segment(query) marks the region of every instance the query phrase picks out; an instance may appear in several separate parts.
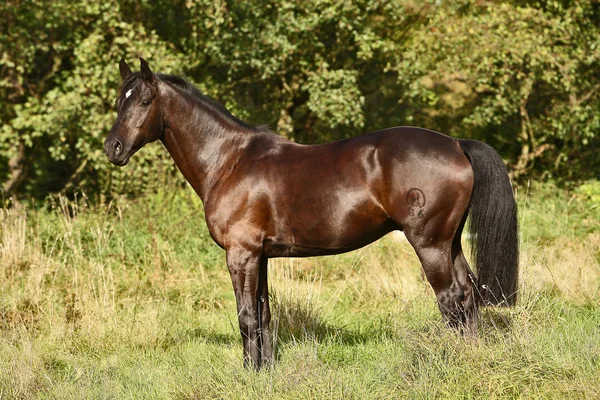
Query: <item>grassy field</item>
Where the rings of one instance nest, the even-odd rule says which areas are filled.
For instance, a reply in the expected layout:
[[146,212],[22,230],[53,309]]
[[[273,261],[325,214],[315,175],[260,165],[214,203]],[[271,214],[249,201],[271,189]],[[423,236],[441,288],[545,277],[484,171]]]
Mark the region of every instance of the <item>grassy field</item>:
[[273,369],[256,373],[242,369],[242,347],[237,328],[234,299],[222,251],[212,243],[204,223],[201,205],[191,190],[165,192],[133,200],[118,198],[112,201],[55,198],[37,210],[6,208],[0,210],[0,398],[89,399],[320,398],[350,399],[449,398],[600,398],[600,208],[593,185],[569,192],[548,184],[518,189],[522,247],[520,301],[515,309],[483,309],[478,339],[466,339],[443,327],[430,286],[424,281],[414,251],[402,237],[390,235],[364,249],[337,257],[271,260],[269,272],[278,363]]

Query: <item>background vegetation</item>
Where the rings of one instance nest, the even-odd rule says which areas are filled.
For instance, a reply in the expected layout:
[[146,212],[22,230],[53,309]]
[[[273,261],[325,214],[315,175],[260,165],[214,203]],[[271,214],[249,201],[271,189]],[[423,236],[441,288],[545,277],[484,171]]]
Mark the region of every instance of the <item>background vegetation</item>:
[[115,169],[104,160],[102,142],[115,117],[114,106],[120,78],[116,67],[121,57],[135,64],[138,56],[146,57],[156,71],[186,75],[205,92],[225,104],[234,114],[254,124],[267,124],[277,132],[304,143],[330,141],[396,125],[418,125],[461,137],[481,139],[495,147],[507,161],[515,178],[538,176],[568,181],[596,178],[600,163],[600,74],[600,4],[595,1],[491,1],[325,0],[302,2],[293,0],[243,1],[206,0],[78,1],[62,0],[6,0],[0,6],[0,97],[1,101],[0,176],[5,192],[42,199],[50,192],[139,192],[158,176],[175,171],[160,145],[148,146],[126,170]]
[[[8,0],[0,2],[0,179],[5,193],[0,206],[0,398],[142,398],[200,399],[205,398],[600,398],[600,156],[600,3],[592,0],[562,1],[247,0],[114,0],[108,1]],[[391,235],[359,251],[335,257],[273,260],[269,271],[278,359],[276,368],[258,373],[244,371],[233,296],[223,253],[209,238],[199,198],[184,183],[160,143],[141,150],[126,168],[116,168],[106,160],[101,145],[115,117],[114,103],[120,81],[117,64],[122,56],[134,66],[141,55],[156,71],[184,75],[238,116],[254,124],[266,124],[279,133],[303,143],[327,142],[394,125],[418,125],[456,136],[483,140],[501,152],[516,183],[522,249],[519,305],[513,310],[484,310],[477,340],[468,340],[443,327],[432,293],[409,243]]]

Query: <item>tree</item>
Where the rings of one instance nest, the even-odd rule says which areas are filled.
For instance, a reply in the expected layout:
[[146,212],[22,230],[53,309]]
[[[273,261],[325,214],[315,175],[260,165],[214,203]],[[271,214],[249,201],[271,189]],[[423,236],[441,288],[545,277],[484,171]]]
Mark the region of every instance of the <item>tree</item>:
[[155,172],[172,165],[163,158],[156,161],[156,149],[151,149],[138,158],[134,168],[127,171],[116,170],[108,165],[103,154],[103,140],[114,119],[114,104],[120,79],[116,66],[120,58],[144,55],[154,58],[156,67],[166,71],[176,70],[181,61],[170,46],[140,24],[123,22],[118,5],[101,2],[81,3],[55,0],[50,8],[44,1],[6,3],[2,12],[8,22],[3,32],[2,42],[9,44],[2,51],[3,90],[8,100],[2,114],[3,123],[0,139],[0,154],[12,164],[22,166],[14,174],[4,171],[5,190],[43,197],[49,192],[79,188],[93,192],[99,189],[107,191],[110,185],[118,185],[112,189],[136,191],[145,186],[151,165]]
[[595,162],[600,128],[600,77],[597,72],[600,68],[600,7],[593,1],[566,3],[550,2],[541,8],[507,4],[462,2],[440,10],[415,36],[406,56],[399,59],[396,68],[399,76],[409,89],[408,97],[415,123],[432,126],[457,136],[468,136],[485,140],[511,158],[514,176],[522,176],[535,168],[546,175],[572,178],[582,173],[595,174],[587,167]]
[[102,143],[115,117],[114,105],[120,80],[117,65],[122,56],[130,63],[140,56],[147,58],[155,71],[185,75],[207,94],[221,102],[237,116],[253,124],[265,124],[289,138],[304,143],[328,142],[395,125],[418,125],[455,136],[482,139],[500,151],[516,177],[539,175],[576,179],[597,176],[600,160],[595,154],[600,148],[600,60],[600,5],[593,1],[520,1],[506,2],[463,0],[456,2],[393,0],[320,0],[300,3],[294,0],[243,1],[207,0],[123,0],[78,2],[39,0],[9,0],[0,5],[0,94],[2,101],[0,139],[0,178],[7,193],[42,198],[50,192],[80,190],[91,192],[139,192],[156,178],[173,179],[174,167],[166,152],[155,144],[138,153],[127,169],[115,169],[105,160]]

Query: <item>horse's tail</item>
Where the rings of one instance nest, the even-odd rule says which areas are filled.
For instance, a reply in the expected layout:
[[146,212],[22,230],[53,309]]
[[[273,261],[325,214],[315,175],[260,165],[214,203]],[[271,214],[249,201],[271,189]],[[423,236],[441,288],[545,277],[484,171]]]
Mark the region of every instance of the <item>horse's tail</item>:
[[471,164],[474,175],[474,185],[470,203],[470,216],[469,231],[473,257],[476,267],[478,278],[477,286],[478,300],[485,305],[497,305],[512,306],[516,303],[517,297],[519,245],[517,221],[517,208],[511,184],[503,161],[493,148],[482,142],[473,140],[459,140],[460,146]]

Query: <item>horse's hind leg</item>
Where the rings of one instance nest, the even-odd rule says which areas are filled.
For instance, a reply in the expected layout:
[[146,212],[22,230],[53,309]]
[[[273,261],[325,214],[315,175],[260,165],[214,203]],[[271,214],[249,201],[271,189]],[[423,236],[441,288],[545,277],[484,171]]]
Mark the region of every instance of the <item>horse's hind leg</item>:
[[436,295],[438,306],[445,321],[452,327],[460,327],[462,321],[460,307],[464,299],[464,292],[456,277],[451,255],[451,241],[445,241],[430,244],[426,246],[414,245],[416,252],[421,262],[423,270]]
[[467,261],[464,255],[461,243],[461,235],[466,217],[466,213],[460,226],[454,237],[452,244],[452,254],[455,279],[460,286],[463,292],[463,300],[460,306],[460,317],[461,321],[464,325],[467,334],[476,335],[478,312],[474,289],[476,286],[476,278],[471,270]]
[[453,224],[450,219],[442,222],[428,221],[426,229],[413,230],[409,229],[405,232],[408,239],[413,246],[421,262],[424,272],[436,295],[438,306],[445,321],[451,326],[465,331],[469,334],[475,334],[476,328],[477,312],[473,296],[473,285],[471,281],[472,275],[460,245],[460,235],[464,222],[459,224],[459,228],[453,232],[443,228]]

